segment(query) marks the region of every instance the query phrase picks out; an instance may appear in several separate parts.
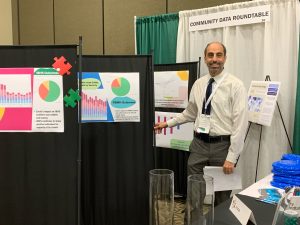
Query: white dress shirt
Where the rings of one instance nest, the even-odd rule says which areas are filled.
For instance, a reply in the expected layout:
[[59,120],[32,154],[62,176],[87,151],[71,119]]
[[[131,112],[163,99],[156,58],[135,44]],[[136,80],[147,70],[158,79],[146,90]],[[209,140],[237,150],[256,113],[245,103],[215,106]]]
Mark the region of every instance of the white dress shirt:
[[[214,77],[213,91],[219,81],[219,85],[211,101],[210,128],[209,135],[213,136],[224,135],[230,135],[231,144],[229,148],[226,160],[235,164],[239,155],[243,149],[245,135],[248,123],[247,110],[247,96],[245,88],[242,82],[234,76],[224,71],[222,73]],[[199,121],[202,110],[202,106],[208,82],[211,76],[208,74],[196,80],[191,90],[188,104],[185,110],[177,117],[167,121],[168,127],[171,127],[188,122],[195,122],[194,127],[195,132],[199,125]],[[222,77],[227,74],[224,80],[222,82]]]

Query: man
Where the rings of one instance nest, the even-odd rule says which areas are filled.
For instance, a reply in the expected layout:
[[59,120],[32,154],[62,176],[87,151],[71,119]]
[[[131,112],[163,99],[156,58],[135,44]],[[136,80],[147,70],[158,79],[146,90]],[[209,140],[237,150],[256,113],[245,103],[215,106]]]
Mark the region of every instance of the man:
[[[156,133],[161,133],[161,130],[166,127],[171,127],[188,122],[195,122],[194,127],[194,138],[190,146],[190,155],[188,161],[188,167],[187,169],[188,175],[195,174],[203,174],[203,169],[206,165],[213,166],[222,166],[224,174],[229,174],[233,173],[235,164],[243,148],[245,135],[247,127],[247,98],[246,91],[242,82],[234,76],[224,71],[224,65],[226,61],[226,48],[222,43],[216,42],[212,42],[207,45],[204,52],[204,57],[209,73],[196,81],[191,90],[189,102],[185,110],[177,117],[164,122],[156,123],[154,129]],[[231,191],[226,191],[222,192],[216,192],[215,206],[229,198]]]

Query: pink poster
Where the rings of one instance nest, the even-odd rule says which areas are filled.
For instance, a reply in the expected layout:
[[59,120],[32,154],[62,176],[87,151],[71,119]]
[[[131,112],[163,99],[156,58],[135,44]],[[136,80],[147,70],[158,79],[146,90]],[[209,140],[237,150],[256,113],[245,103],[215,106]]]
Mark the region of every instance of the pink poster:
[[0,130],[7,131],[32,131],[32,102],[33,78],[34,68],[0,68]]

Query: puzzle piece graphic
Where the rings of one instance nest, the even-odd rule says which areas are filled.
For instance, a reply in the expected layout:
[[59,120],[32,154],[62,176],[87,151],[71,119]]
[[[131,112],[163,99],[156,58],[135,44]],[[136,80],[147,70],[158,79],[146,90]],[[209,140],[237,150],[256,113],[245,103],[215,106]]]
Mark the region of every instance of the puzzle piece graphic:
[[63,96],[65,97],[63,98],[66,104],[64,105],[67,107],[71,106],[73,109],[77,104],[77,103],[81,98],[79,94],[79,90],[74,91],[72,88],[70,90],[69,88],[68,94],[69,92],[69,96],[67,95]]
[[52,67],[56,69],[59,73],[61,75],[66,75],[64,74],[70,75],[70,71],[69,71],[72,67],[73,66],[69,63],[67,61],[62,55],[60,58],[55,57],[55,59],[54,57],[55,63],[52,64]]

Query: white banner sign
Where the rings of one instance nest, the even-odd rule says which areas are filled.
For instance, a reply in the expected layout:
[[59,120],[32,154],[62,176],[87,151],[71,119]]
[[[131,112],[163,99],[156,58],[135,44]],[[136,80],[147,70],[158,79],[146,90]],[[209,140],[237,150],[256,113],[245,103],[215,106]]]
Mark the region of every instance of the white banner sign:
[[263,5],[265,6],[260,6],[227,11],[216,13],[201,15],[197,16],[189,17],[189,31],[193,31],[211,29],[229,26],[234,26],[248,24],[259,23],[263,22],[270,21],[270,5]]

